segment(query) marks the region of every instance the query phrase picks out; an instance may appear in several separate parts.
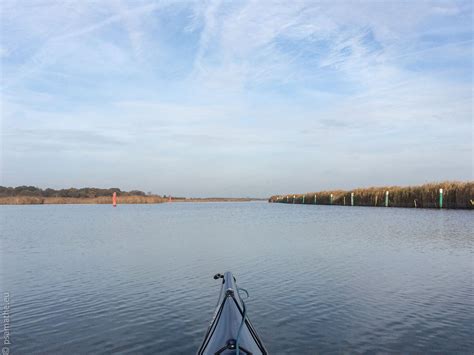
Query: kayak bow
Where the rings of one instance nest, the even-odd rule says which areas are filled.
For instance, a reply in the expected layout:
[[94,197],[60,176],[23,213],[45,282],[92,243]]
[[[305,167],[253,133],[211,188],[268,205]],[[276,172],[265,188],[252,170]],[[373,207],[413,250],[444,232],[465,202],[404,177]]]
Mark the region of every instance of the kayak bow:
[[198,351],[198,355],[240,354],[244,355],[255,354],[260,354],[264,355],[268,354],[264,346],[246,315],[246,311],[245,304],[240,296],[239,291],[246,291],[237,287],[234,277],[231,272],[227,272],[223,275],[217,274],[213,277],[216,279],[223,279],[219,298],[215,312],[202,344]]

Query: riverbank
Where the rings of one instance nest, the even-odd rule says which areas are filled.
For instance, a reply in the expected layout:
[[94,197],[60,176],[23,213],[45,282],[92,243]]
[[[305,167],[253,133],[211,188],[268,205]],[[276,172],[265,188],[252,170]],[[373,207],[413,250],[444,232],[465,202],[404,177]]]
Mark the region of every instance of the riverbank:
[[[91,198],[83,197],[76,198],[72,197],[48,197],[26,196],[10,196],[8,197],[0,197],[0,205],[32,205],[55,204],[112,204],[112,196],[103,196]],[[262,201],[262,199],[242,198],[170,198],[172,199],[159,196],[137,196],[117,196],[117,204],[153,204],[171,202],[241,202]]]
[[[0,197],[0,205],[31,205],[54,204],[112,204],[112,196],[104,196],[88,198],[89,197],[47,197],[25,196],[11,196],[7,197]],[[169,200],[159,196],[117,196],[117,204],[153,204],[166,202]]]
[[172,202],[243,202],[262,201],[266,201],[266,199],[250,198],[221,198],[215,197],[213,198],[172,198]]
[[0,205],[27,205],[50,204],[112,204],[112,196],[116,195],[118,204],[152,204],[168,202],[237,202],[264,201],[267,199],[246,198],[217,197],[197,198],[176,197],[143,192],[139,190],[124,191],[118,188],[106,188],[86,187],[80,188],[54,189],[48,188],[44,189],[34,186],[24,186],[10,187],[0,186]]
[[276,203],[323,205],[356,206],[389,207],[422,208],[472,209],[474,209],[474,182],[453,182],[431,183],[418,186],[411,186],[403,187],[397,186],[360,188],[352,190],[338,190],[314,192],[302,194],[297,194],[277,195],[270,197],[269,202]]

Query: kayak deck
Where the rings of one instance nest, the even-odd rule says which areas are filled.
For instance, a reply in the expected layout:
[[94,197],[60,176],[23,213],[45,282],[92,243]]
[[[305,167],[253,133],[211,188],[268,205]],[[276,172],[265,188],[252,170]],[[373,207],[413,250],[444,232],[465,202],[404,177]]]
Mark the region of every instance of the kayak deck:
[[268,354],[264,346],[252,325],[247,317],[245,305],[239,294],[239,289],[231,272],[226,272],[224,275],[218,274],[213,278],[218,279],[223,278],[218,304],[213,317],[202,344],[198,351],[198,355],[211,354],[246,354]]

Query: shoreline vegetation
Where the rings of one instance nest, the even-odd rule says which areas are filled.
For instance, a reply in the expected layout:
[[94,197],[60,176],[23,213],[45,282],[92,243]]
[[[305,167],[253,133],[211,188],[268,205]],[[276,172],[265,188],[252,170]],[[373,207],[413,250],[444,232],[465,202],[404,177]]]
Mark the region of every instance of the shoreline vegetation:
[[57,190],[51,189],[42,189],[32,186],[4,187],[0,185],[0,205],[30,205],[53,204],[112,204],[112,196],[115,191],[117,198],[117,204],[153,204],[170,202],[244,202],[262,200],[266,199],[246,198],[221,198],[217,197],[203,198],[191,198],[167,196],[165,195],[161,196],[137,190],[128,191],[123,191],[117,188],[104,189],[94,188],[84,188],[78,189],[74,188]]
[[276,203],[322,205],[389,207],[420,208],[467,209],[474,209],[474,181],[468,182],[453,182],[431,183],[418,186],[410,186],[402,187],[398,186],[359,188],[352,190],[338,190],[314,192],[302,194],[297,194],[277,195],[270,197],[269,202]]

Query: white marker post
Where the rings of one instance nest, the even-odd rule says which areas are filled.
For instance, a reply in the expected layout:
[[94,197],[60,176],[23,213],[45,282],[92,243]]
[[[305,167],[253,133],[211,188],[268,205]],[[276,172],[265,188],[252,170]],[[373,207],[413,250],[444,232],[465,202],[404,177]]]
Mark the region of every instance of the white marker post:
[[351,192],[351,206],[354,206],[354,194],[355,193]]
[[389,205],[389,191],[386,191],[385,196],[385,207],[388,207]]

